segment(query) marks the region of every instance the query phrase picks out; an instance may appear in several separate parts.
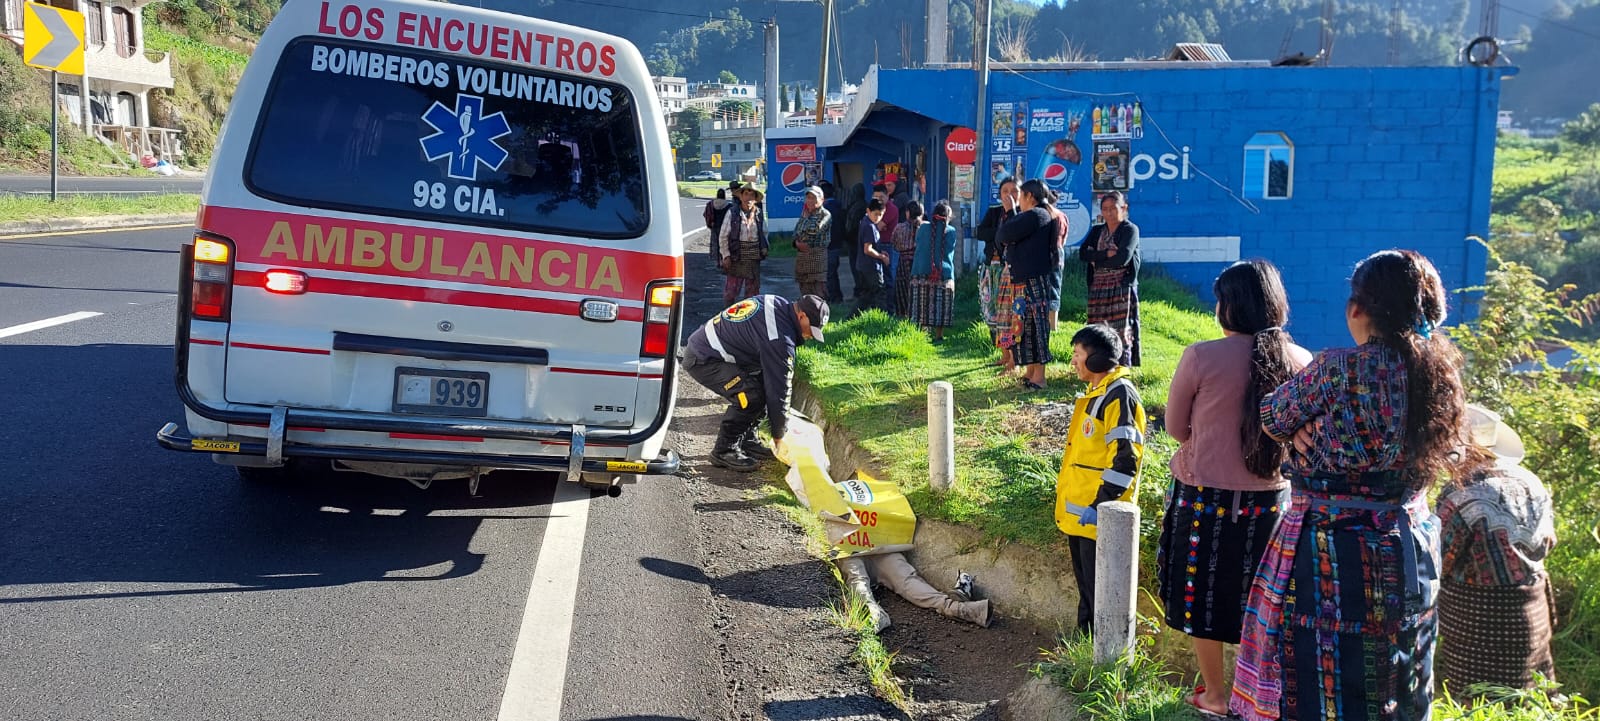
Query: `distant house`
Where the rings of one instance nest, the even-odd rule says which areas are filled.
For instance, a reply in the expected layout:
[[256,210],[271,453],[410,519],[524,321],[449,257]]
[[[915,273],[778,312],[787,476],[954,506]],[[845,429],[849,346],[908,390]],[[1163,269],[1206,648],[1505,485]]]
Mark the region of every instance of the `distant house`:
[[[66,118],[90,134],[116,146],[135,158],[157,154],[173,160],[181,156],[179,130],[156,126],[150,119],[150,92],[155,89],[171,89],[174,83],[169,54],[152,55],[146,52],[142,8],[153,0],[50,0],[44,4],[85,14],[85,75],[59,77],[60,104]],[[0,0],[0,36],[20,46],[23,40],[24,3],[30,0]]]
[[669,127],[676,126],[676,115],[685,108],[685,104],[688,99],[688,83],[686,78],[669,76],[653,76],[652,80],[665,118]]

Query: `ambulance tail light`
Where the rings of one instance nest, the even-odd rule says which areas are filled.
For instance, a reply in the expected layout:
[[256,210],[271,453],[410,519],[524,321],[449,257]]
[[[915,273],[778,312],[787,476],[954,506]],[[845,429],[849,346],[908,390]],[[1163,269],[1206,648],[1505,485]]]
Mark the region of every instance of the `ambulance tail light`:
[[665,358],[672,350],[671,326],[674,315],[682,294],[682,281],[657,281],[648,286],[641,356],[648,358]]
[[198,233],[195,238],[190,311],[195,318],[204,320],[227,321],[232,284],[233,248],[231,243],[223,239]]
[[264,286],[266,290],[275,294],[294,295],[305,294],[308,278],[305,273],[293,270],[273,269],[266,272]]

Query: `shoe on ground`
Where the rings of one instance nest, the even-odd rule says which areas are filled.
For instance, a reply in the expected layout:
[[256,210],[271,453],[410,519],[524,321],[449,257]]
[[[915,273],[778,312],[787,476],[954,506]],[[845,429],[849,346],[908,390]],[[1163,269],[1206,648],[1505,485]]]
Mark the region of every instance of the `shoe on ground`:
[[719,451],[714,451],[710,456],[711,463],[715,466],[741,472],[749,472],[760,468],[760,463],[736,447]]
[[964,571],[958,571],[958,578],[955,587],[946,594],[954,600],[961,602],[969,602],[977,599],[974,586],[975,582],[974,576]]
[[745,455],[758,462],[776,460],[776,455],[773,450],[768,447],[752,434],[740,442],[739,448]]

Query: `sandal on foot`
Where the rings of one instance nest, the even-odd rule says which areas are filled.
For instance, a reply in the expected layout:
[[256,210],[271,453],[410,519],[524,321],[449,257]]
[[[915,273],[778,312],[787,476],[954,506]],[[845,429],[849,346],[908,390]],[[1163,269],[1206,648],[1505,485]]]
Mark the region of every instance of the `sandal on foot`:
[[1041,391],[1046,389],[1045,385],[1035,383],[1030,380],[1024,378],[1021,382],[1022,388],[1027,391]]
[[1203,717],[1207,719],[1227,719],[1231,717],[1229,713],[1225,712],[1221,713],[1209,710],[1201,705],[1199,701],[1200,697],[1205,693],[1205,686],[1198,686],[1190,696],[1186,697],[1186,703],[1196,710]]

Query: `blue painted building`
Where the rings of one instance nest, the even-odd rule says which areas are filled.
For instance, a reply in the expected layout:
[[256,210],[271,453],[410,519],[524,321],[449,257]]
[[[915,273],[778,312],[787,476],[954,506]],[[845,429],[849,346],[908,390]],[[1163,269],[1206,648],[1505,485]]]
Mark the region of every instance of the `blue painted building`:
[[[977,118],[975,78],[971,69],[873,70],[842,125],[768,131],[769,205],[775,229],[796,215],[807,178],[826,177],[842,188],[889,170],[908,178],[922,198],[972,198],[963,217],[976,218],[993,201],[998,181],[1007,175],[1043,179],[1059,190],[1076,240],[1099,213],[1093,198],[1103,189],[1127,187],[1132,220],[1141,227],[1146,268],[1154,264],[1209,300],[1211,280],[1227,263],[1241,258],[1266,257],[1282,268],[1292,303],[1292,330],[1301,342],[1314,349],[1349,343],[1343,315],[1352,265],[1375,250],[1399,246],[1418,250],[1434,260],[1451,291],[1482,284],[1487,254],[1472,236],[1486,237],[1500,80],[1515,69],[1474,67],[1388,68],[1271,67],[1253,63],[1130,62],[1074,65],[998,65],[991,75],[984,147],[978,148],[976,168],[956,166],[945,157],[946,136]],[[975,260],[977,245],[968,242],[963,255]],[[1468,313],[1458,296],[1451,316]]]

